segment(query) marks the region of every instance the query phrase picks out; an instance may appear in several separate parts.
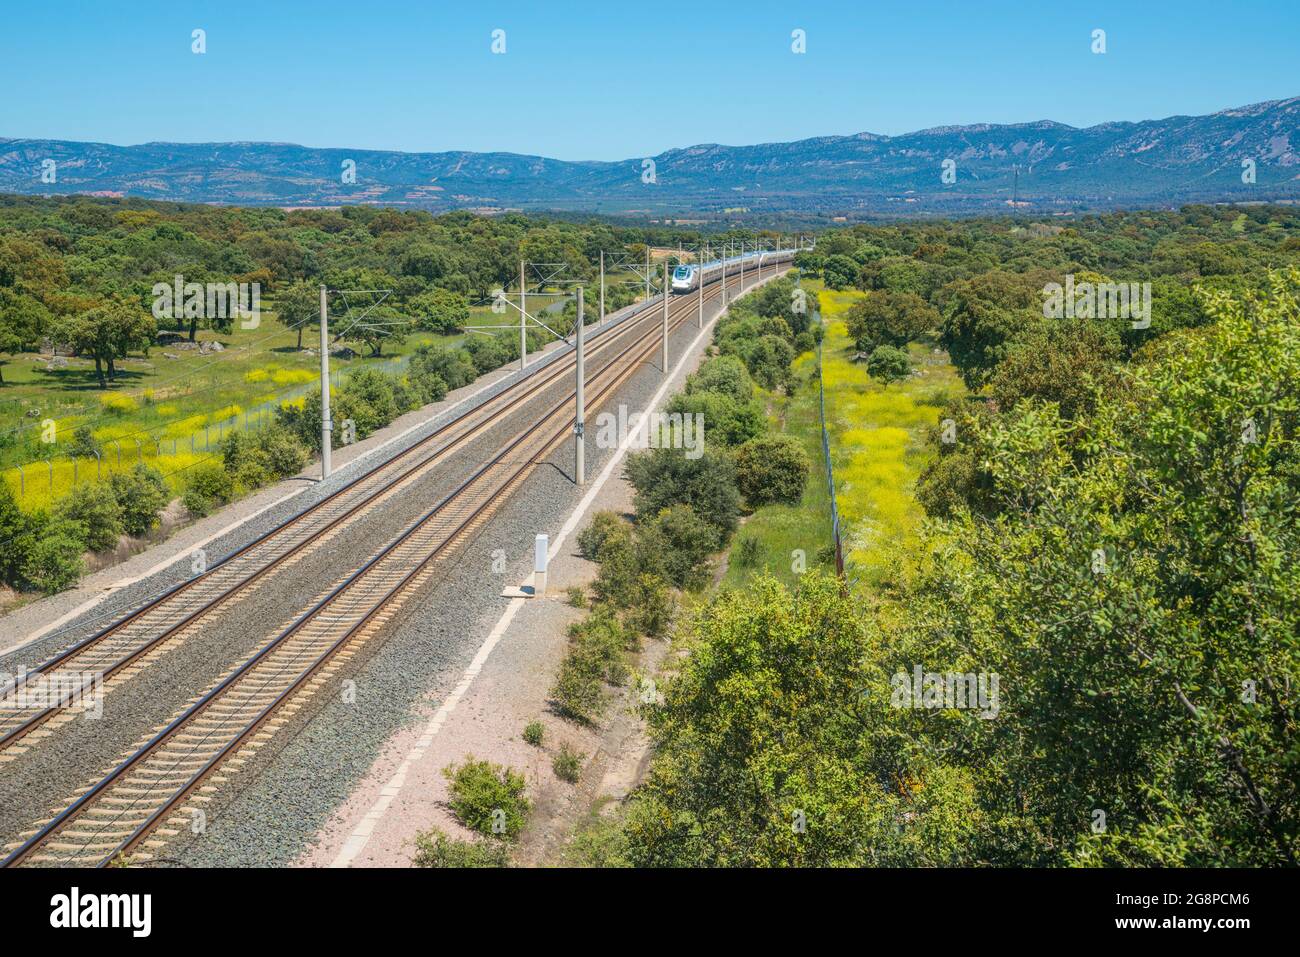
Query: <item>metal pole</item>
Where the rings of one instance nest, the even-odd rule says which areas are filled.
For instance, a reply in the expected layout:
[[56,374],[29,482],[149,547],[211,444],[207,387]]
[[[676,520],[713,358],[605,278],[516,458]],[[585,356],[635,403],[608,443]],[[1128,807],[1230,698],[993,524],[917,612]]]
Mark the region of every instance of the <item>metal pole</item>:
[[322,411],[321,428],[322,444],[321,475],[322,481],[331,475],[331,457],[332,423],[330,409],[330,381],[328,335],[328,289],[323,283],[320,287],[320,324],[321,398]]
[[646,271],[645,275],[646,289],[646,301],[649,302],[651,295],[651,290],[650,269],[651,265],[650,256],[650,248],[647,242],[646,247]]
[[663,288],[662,295],[663,299],[662,318],[662,346],[661,357],[663,373],[666,377],[668,370],[668,308],[669,286],[669,265],[666,259],[663,268]]
[[581,486],[585,484],[585,440],[584,436],[585,418],[585,373],[583,295],[583,286],[577,286],[576,370],[576,410],[574,431],[575,435],[575,472],[577,484]]
[[602,249],[600,256],[600,289],[599,312],[599,321],[598,325],[602,325],[605,320],[605,268],[604,253]]
[[729,249],[729,243],[723,245],[720,256],[722,280],[721,302],[724,309],[727,303],[726,270],[727,256]]
[[698,310],[697,327],[702,329],[703,325],[703,306],[704,302],[703,293],[703,287],[704,283],[703,276],[703,259],[700,257],[697,269],[698,291]]
[[526,321],[527,317],[526,308],[525,273],[525,263],[521,259],[520,266],[520,346],[521,351],[520,362],[520,370],[524,369],[526,365],[527,354],[526,331]]
[[740,288],[740,292],[743,296],[744,288],[744,266],[745,244],[743,238],[740,242],[740,269],[739,274]]

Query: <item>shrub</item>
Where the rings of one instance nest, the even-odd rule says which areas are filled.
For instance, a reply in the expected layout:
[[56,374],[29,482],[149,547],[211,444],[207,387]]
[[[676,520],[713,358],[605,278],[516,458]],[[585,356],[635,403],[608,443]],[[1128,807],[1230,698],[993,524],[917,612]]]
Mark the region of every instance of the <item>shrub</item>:
[[0,579],[12,585],[18,585],[22,578],[27,556],[43,521],[43,516],[26,514],[19,507],[12,491],[7,482],[0,482]]
[[444,768],[443,773],[450,783],[450,806],[457,819],[466,827],[481,834],[512,841],[517,839],[524,826],[532,804],[524,795],[525,781],[523,775],[511,769],[468,756],[462,765]]
[[739,403],[749,402],[753,394],[753,383],[743,361],[738,357],[733,355],[717,356],[707,362],[695,373],[688,378],[685,391],[690,395],[699,392],[715,392],[726,396]]
[[801,501],[811,468],[809,457],[800,443],[789,435],[773,435],[754,439],[742,446],[736,453],[736,474],[738,488],[751,507],[774,503],[796,505]]
[[295,474],[303,468],[307,460],[307,453],[305,448],[289,430],[276,424],[256,432],[258,447],[265,456],[268,469],[274,476],[281,477]]
[[509,865],[508,849],[501,843],[480,840],[464,841],[449,838],[443,831],[433,828],[427,831],[418,833],[415,838],[416,853],[412,860],[413,866],[423,868],[503,868]]
[[57,517],[48,522],[37,536],[32,539],[23,570],[23,577],[35,587],[48,594],[54,594],[76,583],[84,571],[82,554],[86,547],[87,528],[80,522]]
[[545,729],[540,721],[534,720],[525,727],[522,737],[530,745],[539,747],[543,744]]
[[600,674],[590,660],[569,653],[563,660],[555,682],[550,691],[550,696],[556,711],[560,715],[585,724],[594,724],[604,712],[604,701]]
[[308,452],[289,423],[278,422],[260,431],[235,431],[223,442],[222,453],[225,469],[245,489],[257,488],[271,480],[298,472],[306,462]]
[[673,600],[665,580],[658,575],[640,574],[635,580],[626,618],[627,627],[634,632],[652,637],[658,637],[666,633],[673,609]]
[[708,576],[708,557],[719,548],[719,535],[717,529],[699,517],[690,505],[680,504],[661,511],[646,528],[647,534],[658,536],[662,543],[663,567],[670,582],[681,588],[696,588],[704,584]]
[[592,584],[592,590],[598,602],[623,610],[632,606],[638,593],[636,580],[641,575],[663,576],[665,572],[664,542],[662,537],[642,529],[635,530],[625,522],[608,535],[600,550],[600,568],[596,579]]
[[128,472],[116,472],[110,478],[109,483],[113,494],[122,510],[122,526],[128,534],[137,536],[145,534],[157,524],[159,515],[170,499],[170,494],[162,474],[158,470],[140,463]]
[[476,376],[482,375],[499,367],[509,361],[509,349],[500,336],[470,335],[465,341],[464,350],[475,370]]
[[399,403],[394,378],[375,369],[365,368],[352,375],[339,393],[333,418],[340,424],[347,419],[351,419],[355,426],[357,438],[363,438],[392,421],[405,410]]
[[71,457],[88,458],[95,456],[98,450],[98,445],[95,440],[92,429],[87,425],[80,425],[75,428],[72,441],[66,453]]
[[881,380],[886,384],[903,378],[910,374],[911,368],[910,359],[906,351],[887,345],[882,345],[875,348],[867,359],[866,367],[870,375]]
[[447,390],[454,390],[463,387],[474,380],[477,374],[476,368],[466,351],[459,349],[452,350],[439,345],[421,344],[412,356],[408,372],[408,376],[414,386],[425,377],[435,377],[443,382]]
[[575,608],[585,608],[587,605],[587,600],[585,592],[581,586],[571,586],[566,590],[567,598],[567,604]]
[[[669,414],[700,414],[704,425],[702,440],[729,446],[738,445],[764,432],[767,427],[767,420],[761,403],[754,398],[741,403],[723,393],[698,391],[691,393],[679,393],[671,398],[664,410]],[[660,442],[664,446],[672,443]]]
[[576,750],[569,743],[564,742],[553,757],[552,766],[555,775],[560,779],[569,783],[576,783],[580,776],[585,753]]
[[735,481],[735,467],[730,457],[711,451],[696,459],[689,459],[679,450],[658,448],[633,454],[627,460],[625,468],[627,476],[635,489],[634,502],[638,522],[651,519],[664,509],[679,503],[689,504],[696,513],[719,532],[719,544],[723,543],[735,529],[739,512],[740,498]]
[[736,564],[740,567],[752,567],[757,564],[760,550],[760,540],[754,536],[747,536],[738,540],[734,558]]
[[59,517],[82,524],[86,531],[84,538],[86,547],[97,552],[114,547],[123,529],[123,511],[108,484],[97,482],[75,487],[56,507],[56,512]]
[[576,538],[580,555],[587,560],[596,561],[599,557],[600,549],[608,537],[627,524],[615,511],[603,510],[596,513]]
[[417,374],[408,371],[407,382],[421,406],[440,401],[445,398],[449,390],[447,384],[443,378],[434,372],[422,372]]
[[630,638],[612,609],[603,606],[569,629],[570,644],[551,692],[552,701],[560,715],[585,723],[594,723],[604,712],[603,683],[622,684],[629,674],[623,654]]
[[224,504],[230,500],[234,492],[233,482],[229,473],[222,467],[213,462],[202,462],[190,471],[182,498],[183,505],[194,515],[201,517],[208,514],[216,505]]

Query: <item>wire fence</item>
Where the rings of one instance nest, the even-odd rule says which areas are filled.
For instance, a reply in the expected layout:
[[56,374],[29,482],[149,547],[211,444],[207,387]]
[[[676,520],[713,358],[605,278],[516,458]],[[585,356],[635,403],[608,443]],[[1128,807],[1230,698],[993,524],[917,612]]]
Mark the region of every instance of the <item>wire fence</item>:
[[[819,394],[819,412],[822,444],[829,495],[832,524],[832,534],[835,553],[835,564],[837,576],[844,581],[845,575],[841,520],[837,505],[836,486],[826,421],[824,384],[822,374],[822,340],[824,336],[817,341],[817,363]],[[821,315],[819,310],[816,314],[817,325],[821,328]]]

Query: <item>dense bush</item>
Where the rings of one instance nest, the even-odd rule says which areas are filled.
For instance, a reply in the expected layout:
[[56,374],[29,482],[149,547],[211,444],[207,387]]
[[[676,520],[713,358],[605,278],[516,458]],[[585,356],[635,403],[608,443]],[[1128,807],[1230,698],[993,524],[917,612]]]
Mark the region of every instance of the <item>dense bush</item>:
[[628,457],[625,469],[628,478],[635,490],[634,503],[638,521],[644,521],[679,503],[691,506],[695,513],[718,531],[720,543],[728,539],[737,525],[740,501],[735,479],[735,467],[729,456],[712,450],[695,459],[688,459],[681,450],[662,449],[643,450]]
[[121,509],[123,529],[129,534],[137,536],[145,534],[157,524],[161,512],[170,499],[170,493],[162,474],[157,470],[141,463],[129,471],[114,472],[110,477],[109,486]]
[[[306,463],[307,451],[292,428],[280,421],[264,429],[235,431],[224,441],[222,450],[224,469],[242,488],[253,489],[273,480],[297,473]],[[212,503],[228,500],[231,494],[214,485],[205,493]]]
[[756,398],[741,402],[724,393],[711,391],[696,391],[691,393],[679,393],[673,396],[666,405],[664,411],[670,415],[677,414],[687,415],[700,414],[703,424],[703,440],[706,444],[712,442],[727,446],[738,445],[762,433],[766,427],[766,418],[761,404]]
[[886,345],[882,345],[875,348],[868,357],[866,367],[869,374],[887,384],[906,377],[911,373],[911,365],[909,355],[905,350]]
[[525,783],[523,775],[511,769],[468,756],[462,765],[445,767],[442,774],[449,780],[449,805],[456,817],[464,826],[485,836],[515,842],[524,826],[532,804],[524,795]]
[[460,349],[449,349],[441,346],[424,344],[418,347],[412,357],[408,372],[413,383],[425,375],[435,376],[443,382],[448,390],[458,389],[472,382],[477,374],[476,368],[465,351]]
[[201,462],[190,471],[182,498],[182,502],[190,513],[198,517],[209,514],[215,507],[227,503],[234,496],[234,485],[229,472],[223,467],[213,462]]
[[720,547],[718,530],[698,516],[689,504],[679,504],[664,510],[641,527],[640,533],[647,537],[648,547],[661,549],[664,573],[669,581],[677,587],[694,589],[703,585],[708,580],[709,556]]
[[49,594],[54,594],[76,583],[84,571],[83,553],[89,531],[82,522],[56,517],[44,524],[27,548],[22,577],[33,586]]
[[414,840],[416,852],[412,860],[413,866],[421,868],[503,868],[509,866],[509,851],[502,842],[478,839],[471,841],[463,841],[450,838],[442,831],[434,828],[417,834]]
[[577,543],[580,555],[591,562],[599,559],[602,546],[609,536],[620,532],[627,525],[615,511],[603,510],[595,513],[589,522],[577,536]]
[[11,585],[20,585],[27,556],[41,523],[38,516],[29,515],[20,509],[13,493],[7,482],[0,481],[0,579]]
[[740,492],[751,507],[775,503],[796,505],[801,501],[811,468],[810,460],[801,443],[790,435],[777,434],[754,439],[739,448],[736,453],[736,480]]
[[701,392],[708,392],[720,394],[739,404],[747,404],[753,395],[753,384],[743,361],[736,355],[723,355],[707,360],[699,370],[688,377],[685,392],[689,395]]
[[594,723],[604,714],[605,704],[603,689],[605,684],[620,685],[626,681],[628,672],[625,656],[630,645],[635,645],[636,636],[625,629],[614,609],[608,606],[596,607],[585,619],[569,627],[569,647],[550,695],[556,711],[563,716],[584,723]]
[[97,552],[106,550],[115,546],[123,530],[123,509],[109,484],[98,482],[77,486],[58,503],[55,511],[58,516],[80,524],[86,531],[84,543],[87,548]]

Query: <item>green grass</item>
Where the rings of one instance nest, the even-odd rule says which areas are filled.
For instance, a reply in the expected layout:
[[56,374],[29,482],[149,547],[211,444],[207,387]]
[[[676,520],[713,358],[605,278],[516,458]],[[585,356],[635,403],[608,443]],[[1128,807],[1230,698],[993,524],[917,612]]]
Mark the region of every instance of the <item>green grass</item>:
[[[961,394],[963,386],[945,354],[935,354],[933,344],[913,343],[909,349],[913,364],[921,374],[887,386],[871,379],[861,364],[851,361],[856,351],[842,319],[847,308],[865,293],[827,291],[818,281],[806,284],[820,295],[825,333],[823,357],[827,423],[836,480],[837,501],[845,534],[846,573],[869,588],[879,587],[903,573],[924,514],[914,498],[915,481],[932,454],[924,442],[925,431],[938,421],[940,406],[947,396]],[[758,538],[758,560],[745,568],[735,562],[735,548],[723,583],[738,586],[762,570],[790,584],[798,577],[792,552],[802,549],[808,569],[817,564],[819,551],[831,542],[830,507],[820,435],[815,353],[799,356],[793,364],[798,384],[791,397],[767,396],[774,427],[801,440],[814,466],[799,506],[768,506],[758,509],[745,524],[736,539]]]
[[831,540],[830,500],[824,469],[820,435],[815,352],[797,356],[794,365],[797,385],[790,397],[763,392],[774,431],[785,432],[801,441],[813,466],[799,506],[772,505],[759,508],[745,521],[734,542],[753,537],[758,543],[757,559],[746,567],[737,563],[735,547],[722,583],[733,586],[741,585],[756,574],[766,572],[791,585],[801,572],[796,571],[796,551],[802,551],[804,568],[811,568],[817,563],[819,550]]
[[933,454],[925,441],[926,430],[938,423],[940,408],[948,397],[962,394],[963,387],[947,356],[929,343],[912,343],[909,350],[917,375],[887,386],[869,376],[862,364],[852,362],[856,350],[844,322],[844,312],[865,293],[820,291],[826,332],[823,347],[823,377],[826,393],[826,415],[836,480],[837,500],[845,535],[845,561],[850,579],[860,579],[867,587],[879,587],[904,572],[924,515],[914,496],[915,481]]
[[[46,358],[20,353],[4,366],[5,385],[0,386],[0,471],[17,494],[25,486],[20,501],[24,508],[42,507],[72,487],[73,463],[65,455],[77,427],[88,426],[104,452],[102,464],[91,456],[76,463],[79,480],[117,468],[119,444],[123,468],[143,458],[169,475],[178,475],[216,449],[219,423],[253,413],[260,406],[288,401],[319,379],[319,357],[296,348],[297,332],[284,327],[270,310],[264,310],[259,328],[222,334],[201,329],[198,341],[220,341],[224,351],[201,356],[197,349],[181,350],[172,345],[152,347],[148,356],[136,354],[119,362],[119,377],[106,389],[99,388],[91,361],[69,358],[65,369],[46,370]],[[383,359],[332,357],[331,368],[346,374],[411,352],[422,342],[455,343],[460,337],[416,332],[401,343],[385,343]],[[41,443],[42,423],[53,419],[55,442]],[[304,335],[304,347],[315,347],[319,341],[312,329]],[[23,482],[14,466],[25,465]],[[161,331],[173,331],[169,322]]]

